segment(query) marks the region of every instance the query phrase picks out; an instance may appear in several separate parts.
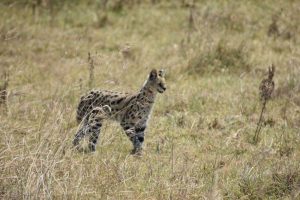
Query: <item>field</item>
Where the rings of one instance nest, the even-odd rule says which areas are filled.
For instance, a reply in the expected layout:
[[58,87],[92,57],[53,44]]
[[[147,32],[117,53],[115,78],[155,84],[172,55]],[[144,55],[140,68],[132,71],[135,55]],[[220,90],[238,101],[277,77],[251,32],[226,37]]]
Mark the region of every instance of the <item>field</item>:
[[[0,199],[212,199],[300,199],[300,2],[295,0],[259,1],[211,1],[201,0],[195,2],[158,0],[149,1],[128,0],[124,1],[112,0],[105,5],[104,1],[43,1],[40,5],[24,0],[14,1],[0,0],[0,87],[7,83],[7,99],[0,104]],[[118,124],[108,121],[103,126],[100,139],[95,153],[81,153],[72,148],[72,141],[78,127],[76,120],[76,109],[80,96],[86,93],[91,87],[117,91],[135,92],[140,89],[152,68],[165,68],[167,75],[167,91],[158,95],[147,130],[143,155],[139,157],[130,155],[131,144]],[[259,84],[267,75],[267,69],[272,63],[275,67],[275,89],[264,113],[262,127],[258,142],[252,141],[260,114]],[[94,70],[88,60],[89,52],[93,62]]]

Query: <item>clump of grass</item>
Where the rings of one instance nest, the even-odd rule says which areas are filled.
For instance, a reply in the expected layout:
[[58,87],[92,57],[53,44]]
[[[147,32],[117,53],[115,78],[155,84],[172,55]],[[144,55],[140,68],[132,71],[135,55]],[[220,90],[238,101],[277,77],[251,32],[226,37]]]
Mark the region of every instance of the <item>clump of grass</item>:
[[300,86],[299,82],[300,72],[298,69],[299,66],[295,65],[294,67],[289,70],[291,72],[282,80],[281,80],[279,85],[275,92],[274,97],[279,98],[284,98],[288,100],[290,102],[292,102],[299,106],[300,104],[300,95],[299,97],[300,91]]
[[105,26],[108,22],[108,17],[106,13],[104,12],[98,12],[96,13],[97,15],[97,22],[96,26],[99,28],[101,28]]
[[236,32],[240,33],[244,32],[247,26],[246,21],[248,20],[245,18],[245,14],[243,14],[243,12],[238,10],[237,6],[234,4],[229,4],[222,9],[214,9],[213,7],[209,7],[205,8],[205,9],[202,16],[203,16],[203,23],[206,23],[212,28],[216,31],[221,29],[225,29],[231,32],[232,33]]
[[[277,13],[279,14],[274,14],[272,17],[272,21],[268,28],[268,30],[267,34],[269,37],[273,37],[274,39],[281,38],[286,40],[295,39],[295,29],[297,29],[297,25],[293,25],[293,22],[291,21],[286,21],[286,19],[282,18],[280,18],[280,14],[282,13]],[[282,23],[281,28],[279,28],[280,21],[282,21]],[[293,10],[292,13],[294,12]]]
[[208,198],[210,200],[222,200],[223,198],[223,196],[220,189],[219,184],[219,176],[218,171],[215,171],[213,175],[213,181],[212,186],[209,193]]
[[284,156],[288,157],[291,156],[294,151],[293,144],[292,146],[291,141],[288,137],[288,134],[285,134],[284,130],[283,132],[278,149],[279,150],[277,150],[280,156],[280,157],[284,157]]
[[274,172],[272,175],[272,183],[266,188],[266,192],[270,194],[271,195],[278,197],[283,197],[284,195],[293,193],[295,186],[299,185],[300,181],[300,175],[298,170],[297,172],[294,168],[293,170],[289,170],[282,172]]
[[7,99],[7,95],[8,91],[7,93],[9,79],[9,75],[8,72],[5,71],[3,77],[3,83],[4,84],[0,85],[0,111],[1,111],[0,113],[4,113],[6,114],[8,110]]
[[207,52],[201,52],[195,56],[190,59],[188,65],[187,70],[189,74],[201,74],[207,72],[220,72],[225,71],[234,72],[249,71],[250,67],[248,60],[248,55],[244,48],[244,44],[242,42],[239,46],[235,47],[230,46],[221,39],[218,44],[211,50]]
[[220,123],[218,119],[217,118],[213,118],[215,119],[209,123],[208,126],[209,129],[220,129],[224,128]]
[[107,5],[108,0],[101,0],[97,2],[96,10],[97,22],[96,26],[99,28],[101,28],[105,26],[108,22]]
[[275,14],[272,18],[272,22],[269,26],[268,31],[268,36],[271,37],[277,38],[280,34],[279,29],[277,24],[278,18],[277,14],[276,16]]
[[124,6],[124,2],[121,0],[113,0],[115,1],[110,1],[110,4],[108,5],[110,9],[114,12],[119,12],[123,10]]
[[[293,193],[298,192],[295,190],[299,184],[300,178],[298,168],[294,169],[285,169],[281,170],[275,169],[271,169],[271,173],[268,175],[259,174],[261,175],[256,175],[253,173],[249,173],[243,174],[239,184],[240,191],[242,196],[246,196],[250,199],[264,199],[265,195],[272,197],[276,199],[282,199],[282,197],[290,196],[297,196]],[[263,181],[266,183],[262,186]]]
[[260,115],[259,122],[258,120],[257,126],[253,140],[256,144],[259,138],[259,135],[262,125],[263,114],[265,110],[267,102],[270,100],[272,93],[274,90],[275,85],[273,79],[275,71],[275,68],[273,64],[268,70],[268,78],[262,80],[262,81],[259,87],[260,93],[260,99],[262,103],[262,109]]

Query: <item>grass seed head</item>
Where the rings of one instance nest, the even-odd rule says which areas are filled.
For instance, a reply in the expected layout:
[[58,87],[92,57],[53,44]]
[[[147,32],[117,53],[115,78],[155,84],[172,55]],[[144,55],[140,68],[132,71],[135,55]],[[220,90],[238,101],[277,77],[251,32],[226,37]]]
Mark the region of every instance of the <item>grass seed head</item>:
[[259,88],[260,92],[260,99],[264,102],[268,101],[271,97],[272,93],[274,90],[275,85],[273,79],[275,71],[275,67],[273,64],[268,70],[268,78],[262,80],[262,81]]

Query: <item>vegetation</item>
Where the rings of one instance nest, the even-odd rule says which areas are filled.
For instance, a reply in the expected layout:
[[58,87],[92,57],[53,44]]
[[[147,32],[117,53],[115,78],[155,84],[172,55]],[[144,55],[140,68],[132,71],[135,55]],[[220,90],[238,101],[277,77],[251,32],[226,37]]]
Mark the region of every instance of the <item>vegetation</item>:
[[[300,199],[300,84],[299,14],[300,2],[292,0],[264,1],[220,1],[150,0],[146,1],[130,0],[68,1],[0,0],[0,82],[2,105],[0,116],[0,199]],[[88,91],[90,87],[120,91],[135,91],[140,89],[151,68],[166,68],[168,88],[164,94],[158,96],[145,140],[145,150],[142,157],[130,156],[131,145],[119,126],[112,121],[103,125],[100,142],[94,154],[81,153],[73,149],[72,140],[78,127],[75,118],[77,104],[81,95]],[[263,117],[259,141],[252,143],[261,108],[259,100],[259,84],[267,75],[267,68],[272,64],[276,65],[275,88]]]

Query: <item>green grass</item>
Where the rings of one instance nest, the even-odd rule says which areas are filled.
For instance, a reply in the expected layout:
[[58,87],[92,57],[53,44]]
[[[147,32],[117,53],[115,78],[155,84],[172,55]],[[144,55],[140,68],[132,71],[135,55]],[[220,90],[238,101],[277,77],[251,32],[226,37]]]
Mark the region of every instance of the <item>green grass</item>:
[[[181,1],[160,1],[152,6],[150,2],[125,4],[121,10],[114,9],[114,0],[104,12],[95,2],[55,4],[52,11],[40,5],[34,15],[30,4],[24,3],[9,4],[5,1],[0,2],[0,74],[8,70],[10,75],[7,116],[0,112],[0,199],[294,199],[299,198],[300,182],[300,113],[299,76],[300,72],[299,25],[300,17],[298,12],[300,5],[298,1],[252,1],[242,2],[230,1],[196,1],[195,29],[188,34],[188,23],[189,9],[183,6]],[[108,121],[104,125],[96,152],[92,154],[82,154],[72,149],[72,140],[78,127],[75,119],[76,107],[81,95],[88,91],[89,71],[87,56],[90,51],[95,64],[94,87],[104,89],[134,92],[140,88],[151,68],[166,68],[168,89],[164,94],[158,95],[146,135],[144,155],[139,158],[130,155],[131,145],[119,125]],[[267,68],[272,62],[276,67],[274,96],[267,106],[265,121],[258,144],[254,145],[252,141],[260,112],[258,89],[260,81],[265,77]],[[268,30],[274,15],[278,15],[279,36],[268,36]],[[121,50],[127,43],[131,46],[133,56],[127,59],[122,56]],[[99,26],[98,12],[104,13],[108,20]]]

